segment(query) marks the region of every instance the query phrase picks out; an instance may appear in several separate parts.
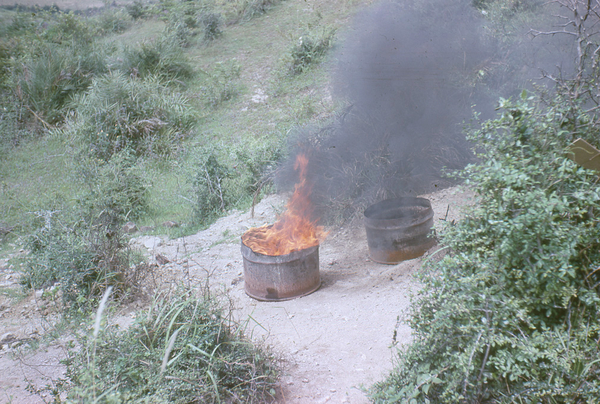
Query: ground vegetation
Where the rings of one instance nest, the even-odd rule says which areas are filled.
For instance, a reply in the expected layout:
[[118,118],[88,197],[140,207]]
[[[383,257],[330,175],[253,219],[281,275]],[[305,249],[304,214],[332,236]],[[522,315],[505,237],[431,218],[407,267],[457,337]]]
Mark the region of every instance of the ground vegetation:
[[[578,137],[598,145],[597,84],[597,45],[592,28],[599,18],[597,5],[585,2],[559,3],[562,17],[557,29],[531,30],[531,36],[566,35],[576,50],[573,70],[563,69],[558,74],[544,73],[553,80],[551,85],[538,87],[536,94],[525,91],[513,99],[500,99],[497,118],[482,122],[468,131],[479,160],[457,173],[478,195],[478,203],[457,223],[450,223],[438,230],[446,249],[444,258],[430,261],[429,268],[422,273],[424,286],[414,303],[409,323],[414,332],[414,343],[399,349],[398,365],[389,377],[372,388],[374,402],[442,403],[593,403],[600,395],[598,351],[600,294],[598,272],[598,173],[583,168],[570,159],[569,145]],[[478,4],[484,11],[490,6],[518,9],[522,2],[484,2]]]

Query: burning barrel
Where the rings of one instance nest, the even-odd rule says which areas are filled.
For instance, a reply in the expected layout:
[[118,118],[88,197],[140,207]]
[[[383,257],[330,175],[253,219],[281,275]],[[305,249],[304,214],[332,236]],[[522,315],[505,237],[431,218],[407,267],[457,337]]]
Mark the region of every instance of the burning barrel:
[[318,289],[320,285],[319,260],[319,245],[314,246],[282,255],[267,255],[255,252],[249,247],[245,245],[242,238],[241,248],[244,270],[245,292],[252,298],[263,301],[278,301],[287,300],[307,295]]
[[244,268],[245,291],[252,298],[265,301],[278,301],[291,299],[309,294],[318,289],[320,285],[319,262],[319,242],[326,237],[327,233],[322,226],[317,226],[314,220],[311,220],[310,187],[306,182],[305,177],[307,158],[302,154],[297,157],[295,168],[300,170],[300,180],[296,185],[294,193],[286,206],[286,210],[274,224],[249,229],[242,237],[241,246]]
[[364,213],[364,219],[370,256],[373,261],[386,264],[394,264],[406,260],[416,258],[422,255],[437,242],[434,238],[429,236],[433,225],[433,211],[430,201],[424,198],[410,197],[397,198],[385,200],[370,206]]

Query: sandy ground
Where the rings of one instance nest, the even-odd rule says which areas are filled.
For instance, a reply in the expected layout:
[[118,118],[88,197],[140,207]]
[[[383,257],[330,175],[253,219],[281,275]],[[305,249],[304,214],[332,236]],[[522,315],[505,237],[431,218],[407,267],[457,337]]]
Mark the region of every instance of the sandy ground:
[[[440,248],[436,245],[422,257],[393,265],[378,264],[369,259],[365,230],[360,220],[333,230],[320,247],[320,261],[321,287],[310,295],[284,302],[260,302],[249,297],[244,292],[243,263],[240,251],[240,237],[249,228],[273,222],[285,203],[285,196],[271,195],[255,206],[254,213],[235,211],[198,234],[173,240],[152,236],[138,237],[132,240],[132,245],[145,251],[152,261],[159,253],[171,261],[158,269],[157,277],[164,287],[184,281],[201,286],[208,280],[212,288],[227,293],[235,307],[234,314],[240,322],[247,322],[246,331],[249,336],[268,345],[281,359],[283,370],[278,402],[291,404],[336,403],[360,404],[369,402],[363,389],[384,378],[391,369],[395,352],[394,337],[399,344],[410,342],[411,332],[402,322],[410,303],[410,295],[419,289],[413,275],[422,263]],[[33,294],[13,308],[0,299],[0,334],[12,333],[17,343],[3,343],[0,359],[0,403],[22,403],[44,403],[44,396],[28,393],[25,389],[29,382],[34,388],[42,388],[64,374],[64,368],[57,361],[64,356],[64,340],[35,351],[21,349],[45,332],[47,305]],[[436,223],[444,219],[451,221],[460,215],[460,207],[471,200],[471,196],[457,188],[450,188],[425,196],[432,202]],[[7,284],[15,284],[15,274],[0,260],[0,280]]]

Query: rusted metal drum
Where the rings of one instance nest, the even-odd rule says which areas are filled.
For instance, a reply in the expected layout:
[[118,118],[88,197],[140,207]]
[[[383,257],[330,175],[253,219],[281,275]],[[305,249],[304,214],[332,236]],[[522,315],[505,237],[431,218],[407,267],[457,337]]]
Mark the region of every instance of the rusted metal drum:
[[401,197],[403,198],[390,199],[374,204],[365,210],[364,219],[370,256],[372,260],[380,263],[393,264],[406,260],[416,258],[422,255],[437,242],[430,234],[433,224],[433,211],[430,201],[424,198],[410,197]]
[[288,300],[307,295],[318,289],[321,283],[319,269],[319,262],[318,245],[284,255],[272,256],[256,253],[242,242],[241,247],[244,269],[245,292],[252,298],[263,301],[277,301]]

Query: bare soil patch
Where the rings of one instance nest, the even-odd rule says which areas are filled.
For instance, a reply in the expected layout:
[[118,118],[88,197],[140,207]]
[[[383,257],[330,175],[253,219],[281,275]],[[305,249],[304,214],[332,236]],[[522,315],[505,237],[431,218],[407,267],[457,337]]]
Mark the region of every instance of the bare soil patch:
[[[411,331],[403,322],[410,304],[410,295],[420,287],[413,276],[425,259],[429,259],[440,248],[436,245],[422,257],[393,265],[378,264],[369,259],[365,232],[361,219],[333,230],[320,247],[320,270],[323,283],[318,290],[307,296],[283,302],[258,302],[244,293],[243,264],[240,248],[240,237],[248,228],[274,222],[287,200],[285,196],[271,195],[255,206],[253,218],[250,212],[235,211],[213,224],[210,228],[194,235],[171,240],[153,236],[143,236],[132,239],[132,245],[145,251],[152,261],[159,255],[171,261],[159,267],[155,280],[163,288],[183,282],[202,287],[208,281],[213,290],[226,293],[235,306],[234,314],[238,321],[246,322],[246,333],[256,341],[269,345],[281,359],[283,367],[278,402],[294,404],[333,403],[367,403],[368,399],[362,389],[383,378],[392,368],[396,348],[394,344],[410,343]],[[0,354],[0,374],[7,375],[0,378],[0,403],[9,403],[11,395],[14,403],[43,403],[44,398],[25,391],[28,382],[39,389],[62,375],[65,369],[57,364],[63,355],[64,342],[56,342],[46,348],[20,354],[7,343]],[[45,319],[33,294],[17,307],[5,308],[0,319],[0,330],[8,330],[21,339],[36,337],[44,332]],[[436,224],[443,220],[453,221],[459,217],[461,207],[471,201],[471,194],[458,188],[450,188],[425,196],[432,202]],[[0,272],[0,281],[14,282],[14,275],[6,266]],[[125,325],[131,313],[123,313],[122,317],[111,320]],[[24,305],[29,318],[24,318],[21,312]]]

